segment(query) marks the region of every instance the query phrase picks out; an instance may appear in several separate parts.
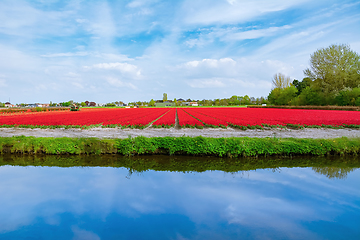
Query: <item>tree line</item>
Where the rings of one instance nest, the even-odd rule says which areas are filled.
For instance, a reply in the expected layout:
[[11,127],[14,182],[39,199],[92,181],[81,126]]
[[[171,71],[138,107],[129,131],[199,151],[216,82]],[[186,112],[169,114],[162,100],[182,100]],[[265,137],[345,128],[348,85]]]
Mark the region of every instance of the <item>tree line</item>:
[[289,77],[281,73],[275,74],[273,78],[273,88],[268,96],[268,100],[271,104],[280,105],[319,105],[360,106],[360,56],[347,45],[343,44],[339,45],[332,45],[326,48],[319,49],[310,56],[310,67],[304,70],[305,77],[301,81],[296,79],[291,81]]

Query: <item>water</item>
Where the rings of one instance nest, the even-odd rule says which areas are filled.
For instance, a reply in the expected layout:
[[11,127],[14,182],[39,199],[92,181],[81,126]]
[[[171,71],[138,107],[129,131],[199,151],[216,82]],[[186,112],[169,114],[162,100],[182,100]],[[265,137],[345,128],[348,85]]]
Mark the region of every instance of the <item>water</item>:
[[279,159],[233,159],[178,157],[157,157],[127,158],[115,156],[91,157],[68,156],[64,157],[25,157],[9,155],[0,157],[0,239],[173,239],[360,239],[360,162],[358,158],[307,158]]

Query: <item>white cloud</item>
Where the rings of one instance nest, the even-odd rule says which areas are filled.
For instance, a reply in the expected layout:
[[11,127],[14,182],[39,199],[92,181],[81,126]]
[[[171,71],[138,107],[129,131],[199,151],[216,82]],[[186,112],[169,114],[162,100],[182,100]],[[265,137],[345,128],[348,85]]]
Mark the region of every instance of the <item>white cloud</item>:
[[216,59],[204,59],[200,61],[190,61],[178,67],[183,68],[183,67],[187,68],[193,68],[200,67],[211,68],[215,68],[227,66],[232,66],[236,65],[236,63],[233,59],[229,58],[223,58],[218,60]]
[[215,88],[224,87],[226,86],[222,81],[221,79],[214,78],[212,79],[196,79],[189,81],[188,80],[188,85],[192,87],[193,88]]
[[111,85],[117,87],[123,87],[130,88],[135,90],[138,89],[135,85],[129,82],[125,82],[113,77],[108,77],[107,79],[106,77],[106,81]]
[[108,61],[114,61],[121,62],[128,61],[132,61],[135,59],[130,58],[127,56],[122,54],[106,53],[94,53],[93,55],[96,57],[102,58]]
[[200,0],[198,1],[188,0],[183,3],[183,8],[184,21],[189,24],[206,24],[204,25],[219,23],[223,24],[243,22],[255,19],[255,18],[270,12],[275,12],[287,9],[309,1],[310,0],[291,0],[287,1],[277,0],[272,1],[264,0],[257,1],[249,0],[238,1],[232,0],[225,2],[226,1],[208,0]]
[[68,52],[66,53],[61,53],[45,54],[40,56],[43,57],[50,57],[48,58],[55,57],[72,57],[83,56],[87,56],[90,54],[87,52]]
[[69,72],[65,74],[66,77],[73,78],[79,78],[80,76],[80,74],[72,72]]
[[86,66],[83,68],[88,69],[98,69],[111,70],[115,70],[119,71],[123,73],[128,73],[138,77],[141,75],[141,71],[140,70],[137,66],[131,64],[125,63],[121,63],[117,62],[115,63],[103,63],[95,64],[91,66]]
[[271,36],[275,34],[279,31],[286,29],[290,29],[291,27],[287,25],[286,26],[280,27],[272,27],[265,29],[252,30],[248,31],[234,33],[230,34],[226,34],[223,39],[228,40],[240,40],[251,39],[255,39],[268,36]]
[[98,235],[93,232],[82,229],[81,229],[77,226],[72,226],[71,228],[74,234],[73,240],[99,240],[101,239]]
[[133,8],[139,7],[143,5],[143,2],[138,0],[137,1],[133,1],[127,4],[128,7]]

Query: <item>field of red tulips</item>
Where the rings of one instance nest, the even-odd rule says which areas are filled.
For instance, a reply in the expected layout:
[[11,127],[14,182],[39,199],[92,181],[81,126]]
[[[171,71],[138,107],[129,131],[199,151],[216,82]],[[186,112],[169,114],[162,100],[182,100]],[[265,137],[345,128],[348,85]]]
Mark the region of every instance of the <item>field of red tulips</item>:
[[0,127],[38,127],[42,128],[69,127],[77,127],[87,128],[95,126],[110,127],[118,127],[145,128],[152,124],[153,127],[173,127],[177,118],[180,127],[195,127],[199,128],[208,127],[220,127],[225,128],[229,126],[243,129],[252,128],[277,127],[352,127],[356,128],[360,126],[360,111],[313,110],[295,109],[227,108],[132,108],[128,109],[120,108],[109,109],[103,108],[95,109],[81,109],[81,111],[31,112],[8,114],[0,114]]

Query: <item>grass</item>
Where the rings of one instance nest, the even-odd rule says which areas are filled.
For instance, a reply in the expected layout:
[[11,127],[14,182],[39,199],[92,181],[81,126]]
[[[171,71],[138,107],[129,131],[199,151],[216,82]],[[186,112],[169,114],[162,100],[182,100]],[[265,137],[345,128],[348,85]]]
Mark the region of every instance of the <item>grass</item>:
[[121,139],[74,138],[42,138],[20,136],[18,137],[0,137],[0,153],[7,153],[32,154],[49,154],[53,155],[72,154],[78,155],[85,154],[118,154],[128,156],[153,154],[172,155],[208,156],[225,157],[242,157],[275,156],[279,155],[284,156],[309,155],[319,156],[334,155],[357,155],[360,151],[360,138],[349,139],[345,137],[333,139],[321,139],[271,138],[251,138],[247,137],[235,138],[219,138],[191,137],[151,137],[153,138],[140,137]]

